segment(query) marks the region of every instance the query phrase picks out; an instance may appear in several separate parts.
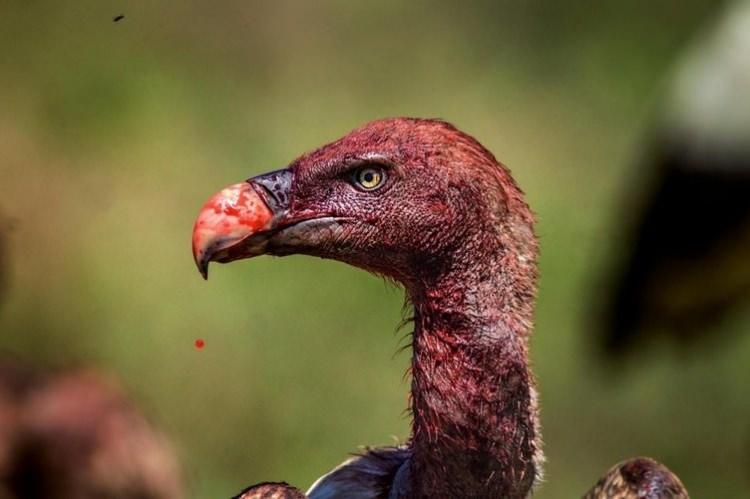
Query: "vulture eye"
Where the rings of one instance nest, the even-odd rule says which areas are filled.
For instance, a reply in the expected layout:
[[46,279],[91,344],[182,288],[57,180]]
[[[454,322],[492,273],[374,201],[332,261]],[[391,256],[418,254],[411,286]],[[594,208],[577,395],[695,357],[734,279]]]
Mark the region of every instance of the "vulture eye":
[[367,166],[357,169],[354,173],[353,179],[356,185],[357,186],[366,191],[372,191],[380,187],[384,184],[386,177],[385,169],[371,166]]

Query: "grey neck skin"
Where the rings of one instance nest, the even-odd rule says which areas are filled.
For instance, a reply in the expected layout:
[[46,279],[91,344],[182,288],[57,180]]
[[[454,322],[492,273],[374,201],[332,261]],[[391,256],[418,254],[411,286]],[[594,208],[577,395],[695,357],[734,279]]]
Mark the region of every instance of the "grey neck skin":
[[528,365],[527,341],[531,331],[536,284],[536,244],[515,244],[511,241],[478,241],[468,243],[453,259],[449,269],[409,291],[415,310],[412,370],[412,397],[413,427],[411,460],[399,474],[401,495],[411,497],[486,497],[525,498],[541,473],[541,453],[534,381]]

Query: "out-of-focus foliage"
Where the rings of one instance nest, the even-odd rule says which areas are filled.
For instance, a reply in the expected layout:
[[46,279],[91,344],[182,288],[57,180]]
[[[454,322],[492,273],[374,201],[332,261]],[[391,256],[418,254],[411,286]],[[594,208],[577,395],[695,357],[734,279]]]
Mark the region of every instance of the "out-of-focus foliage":
[[[609,376],[612,368],[592,358],[583,330],[590,314],[588,285],[618,235],[619,188],[637,173],[629,170],[671,62],[719,7],[712,0],[638,2],[328,2],[4,2],[0,16],[0,211],[14,222],[6,244],[11,266],[0,321],[0,348],[40,365],[94,364],[114,372],[177,443],[193,497],[225,497],[255,481],[284,479],[303,488],[362,444],[383,444],[408,435],[406,367],[409,353],[397,354],[402,294],[380,280],[340,264],[301,257],[259,259],[213,269],[211,280],[203,283],[192,264],[189,243],[192,220],[204,199],[219,187],[287,163],[293,157],[376,117],[405,115],[445,118],[472,134],[512,168],[538,214],[543,253],[541,287],[533,355],[542,395],[542,417],[548,459],[547,480],[538,497],[572,497],[585,491],[606,468],[625,457],[649,454],[676,470],[694,497],[736,497],[746,490],[750,437],[747,357],[750,353],[750,335],[737,335],[737,342],[687,357],[657,345],[623,376]],[[742,330],[750,319],[741,313],[723,327]],[[192,346],[198,336],[207,343],[201,351]]]

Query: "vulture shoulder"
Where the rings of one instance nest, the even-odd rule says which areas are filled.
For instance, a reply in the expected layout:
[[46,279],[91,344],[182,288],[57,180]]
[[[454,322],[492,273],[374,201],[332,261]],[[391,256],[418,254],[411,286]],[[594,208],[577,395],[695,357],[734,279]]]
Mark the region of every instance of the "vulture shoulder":
[[385,448],[368,449],[365,453],[356,456],[346,461],[327,474],[323,476],[312,485],[307,494],[310,499],[388,499],[394,497],[398,497],[404,473],[400,473],[401,468],[407,463],[410,456],[410,450],[406,447],[383,447]]

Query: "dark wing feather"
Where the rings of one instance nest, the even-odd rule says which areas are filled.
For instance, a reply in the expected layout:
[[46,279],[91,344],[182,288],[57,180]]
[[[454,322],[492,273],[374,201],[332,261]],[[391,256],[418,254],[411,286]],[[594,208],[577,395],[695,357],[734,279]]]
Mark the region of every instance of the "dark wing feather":
[[410,457],[410,450],[406,447],[384,447],[386,448],[369,449],[364,453],[354,457],[319,479],[310,489],[307,494],[310,499],[388,499],[397,473]]
[[394,484],[394,480],[399,470],[409,458],[411,452],[405,447],[388,447],[384,448],[371,449],[346,461],[316,481],[306,494],[283,482],[266,482],[249,487],[232,499],[388,499]]

